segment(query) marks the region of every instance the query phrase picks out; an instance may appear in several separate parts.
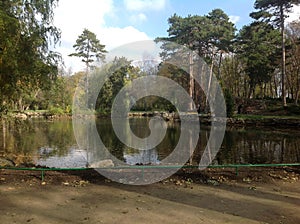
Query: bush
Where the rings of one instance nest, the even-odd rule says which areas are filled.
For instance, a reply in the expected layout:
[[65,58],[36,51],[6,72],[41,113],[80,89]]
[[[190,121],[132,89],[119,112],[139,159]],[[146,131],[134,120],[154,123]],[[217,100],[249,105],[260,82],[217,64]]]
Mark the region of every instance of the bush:
[[67,106],[65,110],[65,111],[67,114],[71,114],[72,112],[72,106],[68,105]]
[[49,109],[49,113],[52,115],[61,115],[65,113],[65,112],[62,108],[56,107],[52,107]]
[[224,94],[226,105],[226,109],[227,117],[232,117],[234,113],[234,107],[235,105],[234,100],[232,96],[232,95],[228,89],[225,89]]

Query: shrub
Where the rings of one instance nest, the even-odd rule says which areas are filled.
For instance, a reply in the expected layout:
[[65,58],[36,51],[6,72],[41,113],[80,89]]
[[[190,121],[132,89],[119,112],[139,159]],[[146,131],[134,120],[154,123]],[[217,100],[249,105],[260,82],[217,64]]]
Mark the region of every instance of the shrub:
[[67,114],[71,114],[72,112],[72,106],[68,105],[67,106],[65,110],[65,111]]
[[65,113],[63,109],[58,107],[52,107],[49,109],[49,113],[52,115],[61,115]]
[[224,94],[226,105],[226,109],[227,117],[232,117],[234,113],[234,107],[235,105],[234,100],[232,96],[232,95],[228,89],[225,89]]

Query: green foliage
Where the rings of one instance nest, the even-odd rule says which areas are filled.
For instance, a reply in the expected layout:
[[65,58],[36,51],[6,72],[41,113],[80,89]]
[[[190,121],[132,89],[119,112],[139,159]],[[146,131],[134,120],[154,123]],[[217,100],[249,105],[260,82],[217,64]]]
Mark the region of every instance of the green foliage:
[[260,11],[252,13],[253,18],[262,20],[270,23],[276,27],[279,27],[281,32],[281,51],[282,55],[281,66],[281,88],[282,106],[285,107],[286,105],[286,87],[285,83],[286,77],[286,57],[285,34],[285,20],[288,16],[287,15],[292,9],[294,5],[300,5],[300,0],[256,0],[254,5],[255,9],[261,10]]
[[65,114],[65,113],[64,109],[63,109],[59,107],[50,107],[50,109],[48,111],[50,115],[61,115]]
[[173,41],[181,45],[185,45],[191,49],[197,51],[200,56],[204,56],[221,50],[227,52],[230,50],[230,46],[234,37],[235,28],[233,23],[229,21],[229,17],[220,9],[215,9],[210,12],[207,16],[202,16],[196,15],[183,18],[175,14],[168,20],[170,26],[168,30],[169,38],[158,38],[158,40],[164,40]]
[[226,105],[226,111],[227,117],[232,117],[234,113],[235,107],[234,99],[233,99],[232,95],[228,89],[225,89],[224,94]]
[[[235,37],[235,26],[229,19],[228,15],[222,9],[215,9],[203,16],[195,15],[193,16],[181,17],[175,14],[168,19],[169,24],[168,37],[164,38],[157,38],[157,41],[161,41],[163,51],[161,55],[163,59],[167,59],[178,53],[181,54],[181,60],[189,61],[188,68],[183,68],[191,74],[186,75],[186,72],[183,72],[178,69],[175,73],[171,73],[174,79],[180,80],[180,84],[184,84],[183,86],[194,100],[196,102],[200,104],[207,104],[206,100],[202,97],[203,93],[192,78],[194,74],[201,65],[195,64],[195,61],[191,63],[193,59],[191,52],[179,52],[175,45],[165,42],[170,41],[185,46],[203,58],[210,67],[210,76],[212,76],[213,68],[217,67],[218,78],[220,78],[220,64],[224,54],[232,51],[232,44]],[[206,108],[208,105],[202,105],[201,108]],[[174,69],[170,66],[166,70]],[[218,63],[218,67],[214,65]]]
[[[162,63],[158,69],[147,65],[141,69],[132,66],[130,61],[124,58],[117,58],[102,69],[98,71],[98,75],[91,77],[82,72],[70,77],[58,76],[59,72],[57,67],[61,59],[59,54],[50,50],[50,43],[57,43],[60,38],[60,31],[52,24],[53,16],[53,10],[57,4],[58,0],[0,0],[0,112],[7,112],[7,110],[48,109],[54,113],[70,113],[74,91],[79,80],[83,80],[84,84],[90,91],[87,99],[82,91],[82,99],[90,109],[95,107],[100,113],[109,114],[113,100],[121,88],[135,78],[151,73],[170,78],[178,83],[193,96],[195,102],[200,103],[204,101],[203,94],[199,86],[192,84],[188,70],[197,72],[197,66],[191,69],[192,65],[184,70],[171,65]],[[177,44],[183,45],[194,51],[208,63],[212,72],[216,73],[224,89],[228,116],[232,115],[233,106],[232,97],[256,97],[260,87],[261,97],[277,98],[281,89],[279,83],[286,79],[288,91],[287,97],[291,97],[296,104],[300,95],[299,78],[300,72],[299,59],[300,55],[299,24],[290,24],[285,31],[284,21],[294,5],[300,4],[300,0],[256,0],[254,6],[256,11],[250,14],[255,21],[241,29],[236,38],[234,24],[230,21],[228,15],[220,9],[214,9],[206,15],[191,15],[184,17],[175,14],[168,19],[168,37],[156,39],[162,42],[162,50],[161,57],[166,60],[173,56],[178,50]],[[81,58],[87,67],[87,71],[96,60],[101,61],[105,59],[105,48],[91,31],[84,29],[77,39],[74,48],[75,52],[69,55]],[[175,110],[174,106],[162,98],[154,96],[149,96],[138,101],[132,110]],[[91,96],[98,91],[98,84],[103,79],[107,79],[96,100]],[[287,44],[287,61],[280,64],[280,51],[284,52]],[[298,106],[285,107],[287,113],[298,114]],[[184,52],[180,52],[183,60],[189,60],[189,55]],[[283,75],[279,77],[278,72],[281,68]],[[114,74],[107,78],[110,73]]]
[[[90,92],[89,97],[89,105],[92,106],[95,100],[96,102],[95,108],[98,113],[102,115],[106,115],[110,114],[113,102],[114,99],[119,92],[126,84],[130,84],[131,81],[137,78],[146,74],[138,68],[132,66],[130,61],[125,58],[115,58],[114,60],[95,72],[89,81],[89,88]],[[158,110],[175,111],[174,106],[164,99],[159,97],[153,96],[149,96],[138,100],[135,104],[131,109],[134,111],[145,111]],[[98,84],[104,81],[104,83],[98,95],[99,88]],[[97,99],[93,99],[95,95],[97,95]],[[137,99],[130,98],[130,100],[135,100]]]
[[0,104],[12,109],[24,110],[29,107],[37,92],[41,89],[47,88],[52,80],[56,77],[57,71],[57,64],[60,60],[60,55],[49,50],[49,42],[57,43],[60,37],[60,33],[58,29],[52,25],[53,15],[53,10],[58,0],[38,0],[34,1],[26,0],[15,0],[13,1],[0,1],[0,46],[1,50],[0,59]]
[[67,105],[65,109],[65,113],[70,114],[72,113],[72,109],[71,105]]
[[267,21],[268,22],[273,22],[275,26],[276,25],[280,27],[282,22],[284,22],[283,20],[287,17],[287,13],[291,12],[292,9],[294,5],[296,5],[300,4],[300,0],[256,0],[254,4],[254,8],[259,10],[261,11],[254,12],[250,14],[254,19],[263,19]]
[[56,107],[58,106],[64,110],[68,108],[66,107],[71,107],[72,103],[72,96],[74,93],[75,87],[72,88],[68,85],[72,84],[68,82],[70,82],[71,77],[58,77],[56,80],[52,81],[51,85],[49,89],[43,91],[37,98],[40,104],[40,108],[47,108]]
[[241,59],[245,64],[244,72],[249,76],[250,82],[250,95],[254,92],[256,85],[269,82],[271,80],[271,76],[274,72],[276,67],[276,61],[278,61],[279,55],[278,49],[280,48],[280,33],[267,23],[263,22],[254,22],[249,25],[243,27],[240,31],[238,38],[239,47],[238,51]]
[[163,98],[155,96],[149,96],[139,99],[131,109],[131,111],[164,111],[175,112],[176,110],[175,106],[170,103],[169,101]]
[[[115,97],[125,84],[131,80],[137,74],[138,70],[129,64],[132,63],[126,59],[127,58],[115,58],[112,62],[107,64],[100,69],[95,71],[89,79],[89,91],[88,103],[89,107],[94,107],[99,113],[104,114],[110,113],[112,106],[113,101]],[[104,83],[100,90],[99,83],[103,83]],[[97,96],[97,98],[94,97]]]
[[77,57],[82,58],[82,60],[86,65],[88,70],[90,64],[94,62],[94,59],[100,60],[104,60],[106,58],[105,57],[104,53],[108,52],[104,49],[105,45],[100,44],[100,42],[97,38],[95,34],[87,29],[84,29],[83,32],[78,38],[73,46],[75,49],[76,53],[73,53],[68,56],[73,56]]

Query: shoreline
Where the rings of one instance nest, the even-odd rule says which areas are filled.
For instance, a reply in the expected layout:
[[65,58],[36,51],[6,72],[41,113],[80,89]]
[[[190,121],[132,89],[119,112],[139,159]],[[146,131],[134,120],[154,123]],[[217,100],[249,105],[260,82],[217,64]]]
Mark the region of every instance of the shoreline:
[[[273,127],[286,128],[293,127],[300,128],[300,116],[285,116],[275,115],[277,116],[264,115],[240,114],[230,118],[226,118],[226,125],[230,127],[245,127],[249,126],[268,127]],[[58,120],[63,119],[72,119],[73,114],[52,114],[47,111],[27,111],[23,112],[11,112],[3,116],[0,115],[0,119],[16,119],[20,120],[35,119]],[[158,116],[162,117],[165,121],[170,122],[180,122],[180,117],[178,113],[170,112],[159,112],[156,111],[152,112],[130,112],[128,115],[129,118],[141,118]],[[224,119],[215,118],[205,114],[198,114],[200,124],[205,124],[210,125],[212,121],[219,122],[224,122]],[[110,115],[92,114],[86,115],[77,115],[83,118],[87,116],[91,116],[97,118],[97,119],[110,118]],[[188,116],[189,114],[185,115]]]
[[[298,166],[264,166],[248,167],[244,166],[239,168],[239,172],[237,173],[234,167],[212,168],[201,169],[195,168],[182,168],[169,177],[157,182],[158,183],[164,182],[164,180],[172,179],[181,180],[186,180],[191,179],[193,183],[200,183],[217,185],[224,183],[233,181],[238,182],[250,182],[254,181],[258,182],[271,183],[275,180],[280,180],[293,183],[300,183],[300,165]],[[25,182],[21,178],[29,180],[33,178],[36,182],[40,182],[41,185],[44,181],[54,185],[59,184],[62,178],[75,180],[82,180],[94,183],[108,179],[97,171],[98,170],[92,168],[86,169],[58,169],[48,170],[41,175],[41,169],[21,169],[17,170],[0,168],[0,177],[6,176],[5,181],[2,177],[0,183],[4,183]],[[118,183],[113,181],[108,181],[111,182]]]

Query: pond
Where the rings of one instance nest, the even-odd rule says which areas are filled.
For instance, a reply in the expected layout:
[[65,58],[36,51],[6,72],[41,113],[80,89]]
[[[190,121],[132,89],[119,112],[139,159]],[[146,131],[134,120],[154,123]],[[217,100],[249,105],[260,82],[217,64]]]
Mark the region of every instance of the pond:
[[[85,167],[92,157],[97,157],[96,160],[102,160],[97,153],[82,149],[78,146],[74,135],[72,121],[67,119],[53,121],[34,119],[22,121],[18,120],[2,120],[0,124],[0,156],[13,160],[17,165],[22,164],[27,164],[61,168],[64,167]],[[243,128],[239,128],[227,127],[222,145],[217,155],[214,159],[212,163],[216,165],[227,164],[250,164],[289,163],[300,163],[300,131],[287,129]],[[171,153],[177,144],[181,133],[180,128],[180,123],[172,122],[168,122],[166,134],[161,143],[154,148],[147,150],[138,150],[126,146],[116,137],[110,119],[100,119],[96,121],[97,130],[103,143],[110,153],[120,160],[130,165],[139,164],[158,164]],[[198,165],[207,143],[210,132],[210,126],[205,126],[201,125],[201,129],[197,146],[190,160],[191,164]],[[131,129],[139,138],[147,137],[150,133],[148,126],[149,119],[145,118],[133,118],[129,120]]]

